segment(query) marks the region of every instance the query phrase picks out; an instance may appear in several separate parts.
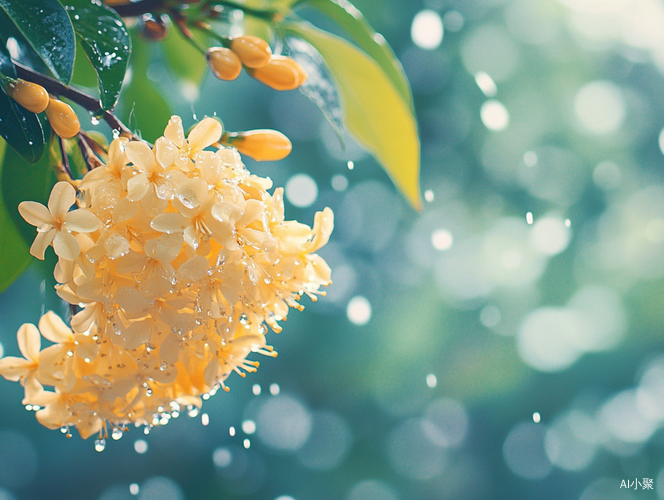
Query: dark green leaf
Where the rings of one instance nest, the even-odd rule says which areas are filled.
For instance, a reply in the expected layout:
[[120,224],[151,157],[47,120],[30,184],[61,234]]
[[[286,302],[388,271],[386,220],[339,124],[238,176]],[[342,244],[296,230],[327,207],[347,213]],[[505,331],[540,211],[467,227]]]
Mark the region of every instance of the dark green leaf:
[[16,78],[16,73],[14,65],[11,60],[10,54],[8,52],[4,43],[0,43],[0,72],[7,77]]
[[0,7],[0,44],[4,47],[8,46],[7,40],[11,39],[11,50],[10,54],[13,60],[25,65],[42,74],[50,75],[51,73],[49,69],[18,29],[9,16]]
[[82,47],[80,40],[77,40],[77,45],[76,58],[74,67],[74,71],[71,84],[80,87],[86,87],[91,90],[93,88],[98,86],[98,80],[97,75]]
[[[8,288],[11,284],[28,266],[32,260],[28,246],[17,229],[12,219],[1,195],[0,196],[0,293]],[[7,148],[5,142],[0,140],[0,160],[4,157]],[[0,177],[0,187],[3,185]]]
[[359,10],[347,0],[306,0],[301,4],[307,4],[318,9],[332,19],[348,32],[352,39],[371,57],[378,63],[408,104],[412,107],[412,97],[410,87],[402,66],[383,37],[372,29]]
[[44,150],[44,136],[41,124],[36,114],[30,112],[5,95],[4,92],[0,92],[0,136],[7,141],[10,146],[28,162],[34,164],[42,158]]
[[104,5],[98,0],[66,0],[65,6],[78,37],[84,50],[97,73],[100,98],[103,109],[110,110],[115,105],[119,96],[131,53],[131,38],[122,20],[117,13]]
[[26,243],[31,245],[36,235],[36,229],[23,220],[19,213],[17,207],[21,201],[35,201],[46,204],[52,187],[55,182],[55,176],[52,169],[49,154],[44,154],[36,164],[29,164],[11,148],[7,148],[4,157],[0,182],[2,190],[1,194],[10,217]]
[[57,0],[0,0],[0,6],[12,20],[16,26],[58,80],[65,84],[69,84],[72,76],[75,54],[75,37],[72,25],[66,11]]

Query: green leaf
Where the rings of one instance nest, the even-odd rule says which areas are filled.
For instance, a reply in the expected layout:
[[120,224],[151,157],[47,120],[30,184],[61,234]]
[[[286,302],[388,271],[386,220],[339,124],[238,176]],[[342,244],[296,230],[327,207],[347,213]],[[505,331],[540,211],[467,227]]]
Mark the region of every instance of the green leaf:
[[75,60],[74,71],[71,84],[78,87],[85,87],[90,90],[93,88],[98,86],[98,80],[96,72],[90,62],[81,45],[80,39],[78,40]]
[[72,76],[75,54],[75,37],[72,25],[66,11],[57,0],[0,0],[0,6],[7,14],[32,47],[38,54],[56,78],[65,84],[69,84]]
[[205,57],[183,37],[178,29],[173,28],[169,30],[168,35],[160,45],[170,69],[181,79],[194,83],[198,85],[207,71],[207,63]]
[[420,153],[416,120],[410,107],[381,66],[363,52],[344,40],[316,28],[311,23],[283,24],[282,30],[291,35],[304,39],[319,51],[329,68],[341,94],[345,124],[350,133],[375,156],[410,203],[417,209],[421,208],[419,185],[419,169]]
[[171,116],[169,105],[156,87],[155,83],[149,80],[147,76],[147,67],[152,60],[151,54],[154,44],[133,38],[133,51],[131,65],[133,75],[130,85],[123,90],[119,115],[122,121],[139,133],[143,139],[153,142],[163,134],[166,125]]
[[307,4],[321,11],[345,29],[354,41],[361,48],[378,63],[407,103],[412,107],[412,96],[409,84],[402,67],[400,63],[382,35],[375,32],[358,9],[347,0],[306,0],[300,4]]
[[111,110],[117,102],[128,65],[131,52],[131,38],[122,20],[115,11],[107,7],[97,0],[66,0],[65,6],[81,45],[97,74],[99,91],[102,108],[106,110]]
[[299,87],[299,91],[318,107],[325,119],[335,132],[341,143],[344,147],[344,135],[343,116],[340,100],[336,88],[328,71],[323,58],[317,50],[304,40],[297,38],[290,37],[285,40],[285,47],[287,55],[303,66],[308,75],[304,84]]
[[11,148],[6,148],[2,168],[0,184],[1,188],[1,194],[10,217],[27,245],[31,245],[36,235],[36,229],[23,220],[18,211],[18,205],[23,201],[35,201],[46,204],[52,187],[55,183],[55,177],[48,154],[44,154],[36,164],[29,164]]
[[42,158],[44,150],[44,135],[41,124],[36,114],[30,112],[8,97],[4,92],[0,92],[0,136],[17,152],[29,163],[35,163]]
[[[7,289],[22,273],[32,261],[28,246],[17,229],[1,196],[0,197],[0,293]],[[5,141],[0,140],[0,160],[4,157],[7,149]],[[0,177],[0,189],[2,185],[2,182]]]

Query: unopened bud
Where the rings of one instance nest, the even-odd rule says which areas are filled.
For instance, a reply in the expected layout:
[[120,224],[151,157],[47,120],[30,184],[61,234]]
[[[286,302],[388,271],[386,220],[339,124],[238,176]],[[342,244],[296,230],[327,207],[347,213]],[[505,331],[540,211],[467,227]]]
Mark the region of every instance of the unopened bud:
[[272,56],[272,52],[268,43],[259,37],[253,36],[240,36],[232,40],[230,48],[240,59],[245,66],[251,68],[258,68],[266,66],[270,61]]
[[160,17],[151,16],[143,21],[143,28],[142,33],[145,38],[151,40],[156,41],[160,41],[166,38],[167,34],[167,27],[163,21]]
[[7,83],[7,89],[10,95],[16,102],[29,111],[36,113],[41,113],[47,108],[49,101],[49,97],[47,92],[42,86],[21,79]]
[[289,155],[292,149],[292,145],[289,139],[282,133],[274,130],[264,129],[242,132],[228,138],[226,142],[237,149],[241,153],[246,155],[257,161],[275,161],[280,160]]
[[65,139],[71,138],[77,135],[80,130],[80,123],[78,118],[73,109],[67,104],[51,96],[46,111],[47,118],[54,132],[59,136]]
[[277,90],[292,90],[297,88],[303,84],[306,80],[308,75],[302,66],[294,60],[288,57],[282,56],[273,56],[268,64],[263,67],[248,70],[249,74],[254,78],[267,85]]
[[242,64],[238,56],[230,49],[222,47],[212,47],[206,51],[206,57],[209,65],[214,75],[218,78],[224,80],[233,80],[238,77],[242,69]]

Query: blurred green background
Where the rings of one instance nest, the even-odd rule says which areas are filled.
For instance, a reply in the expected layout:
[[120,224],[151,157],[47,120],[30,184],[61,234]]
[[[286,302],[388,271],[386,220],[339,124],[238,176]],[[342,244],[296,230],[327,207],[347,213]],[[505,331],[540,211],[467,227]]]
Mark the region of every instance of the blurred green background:
[[[279,163],[246,162],[249,169],[286,187],[286,217],[312,223],[314,212],[330,205],[337,218],[331,243],[321,252],[334,271],[328,297],[291,314],[282,334],[268,334],[280,357],[262,360],[257,374],[227,380],[232,392],[215,395],[193,419],[185,415],[146,435],[138,428],[97,454],[92,443],[44,429],[20,404],[22,389],[16,384],[0,382],[0,500],[64,499],[123,500],[243,499],[254,500],[443,500],[451,499],[592,500],[664,499],[664,129],[664,1],[652,0],[357,0],[356,5],[396,51],[411,81],[421,134],[424,211],[417,213],[407,206],[376,162],[348,138],[345,151],[318,110],[299,92],[275,93],[243,74],[236,82],[221,82],[208,75],[203,57],[185,49],[173,31],[163,45],[136,38],[131,77],[123,89],[120,114],[150,140],[161,133],[171,112],[181,115],[187,127],[205,115],[219,114],[228,129],[278,128],[294,141],[292,156]],[[53,292],[49,267],[35,265],[0,297],[0,342],[5,354],[17,354],[15,330],[50,309],[65,315],[66,309]],[[93,86],[95,80],[78,69],[76,82]]]

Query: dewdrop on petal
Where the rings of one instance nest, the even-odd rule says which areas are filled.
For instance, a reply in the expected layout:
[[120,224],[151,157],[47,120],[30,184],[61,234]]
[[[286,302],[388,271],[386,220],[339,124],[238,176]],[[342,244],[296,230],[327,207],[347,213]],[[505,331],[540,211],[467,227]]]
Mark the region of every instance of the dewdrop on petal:
[[63,139],[69,139],[77,135],[80,130],[80,123],[78,117],[69,105],[51,96],[46,111],[47,118],[54,132]]
[[[133,424],[145,426],[146,434],[154,425],[164,425],[184,411],[196,415],[203,401],[226,387],[225,380],[234,372],[242,376],[259,368],[254,354],[277,356],[265,337],[269,327],[277,333],[290,308],[302,309],[299,299],[306,293],[313,301],[330,282],[330,268],[316,252],[327,243],[333,228],[333,215],[329,207],[315,215],[313,228],[299,222],[284,220],[283,188],[272,190],[271,180],[248,173],[236,148],[210,148],[221,140],[222,127],[215,119],[205,118],[186,137],[179,117],[174,116],[152,149],[147,143],[118,138],[110,145],[107,165],[90,170],[81,181],[78,197],[69,182],[56,183],[47,207],[33,202],[21,203],[21,214],[39,230],[33,254],[40,256],[52,244],[59,258],[54,272],[57,294],[76,309],[69,326],[53,312],[46,313],[37,325],[23,324],[16,337],[23,357],[0,358],[0,375],[24,385],[26,405],[39,406],[36,416],[41,424],[52,429],[77,429],[83,438],[97,434],[99,444]],[[42,348],[41,336],[51,345]]]
[[235,147],[239,152],[248,156],[257,161],[275,161],[280,160],[289,155],[292,149],[291,141],[283,133],[273,130],[261,129],[229,135],[228,142],[231,146]]
[[272,52],[268,43],[259,37],[247,35],[238,37],[232,39],[230,47],[232,51],[236,54],[245,66],[251,68],[260,68],[266,66],[270,61],[272,57]]
[[206,51],[206,57],[211,70],[216,77],[222,80],[234,80],[240,75],[242,68],[242,64],[239,57],[230,49],[222,47],[212,47]]
[[251,69],[246,70],[252,77],[269,86],[277,90],[293,90],[301,86],[306,80],[308,75],[302,66],[294,60],[288,57],[282,56],[273,56],[267,65],[259,68]]
[[35,113],[41,113],[46,109],[49,103],[49,96],[47,92],[42,86],[20,79],[7,83],[7,89],[8,93],[16,102],[29,111]]

